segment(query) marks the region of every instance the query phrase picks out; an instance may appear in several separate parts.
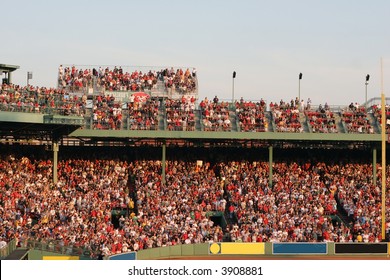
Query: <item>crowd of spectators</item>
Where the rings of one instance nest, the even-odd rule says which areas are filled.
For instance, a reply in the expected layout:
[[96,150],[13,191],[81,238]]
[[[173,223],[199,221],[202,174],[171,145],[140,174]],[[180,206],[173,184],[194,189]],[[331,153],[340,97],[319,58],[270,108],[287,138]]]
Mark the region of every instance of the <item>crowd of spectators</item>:
[[196,101],[195,97],[187,97],[183,95],[180,99],[166,99],[165,102],[166,119],[167,125],[168,130],[173,131],[195,131],[195,124],[196,120],[195,116],[196,112],[195,111],[196,107],[195,102]]
[[84,97],[69,95],[65,90],[52,88],[28,86],[23,87],[15,84],[2,84],[0,87],[0,110],[5,111],[32,113],[41,113],[65,115],[75,115],[82,116],[85,114],[86,96]]
[[162,78],[167,89],[184,94],[188,94],[196,91],[197,87],[196,76],[196,72],[195,68],[191,73],[188,68],[184,71],[180,68],[175,70],[172,68],[162,70],[159,74]]
[[[378,126],[382,127],[381,126],[382,122],[381,105],[380,104],[378,105],[376,104],[371,106],[371,110],[377,122]],[[386,133],[389,134],[390,132],[390,106],[388,105],[385,106],[386,124]]]
[[268,131],[268,127],[269,123],[265,115],[266,107],[266,103],[262,98],[259,102],[245,101],[241,98],[240,102],[236,102],[235,106],[236,110],[236,114],[239,122],[240,131],[249,132],[264,132]]
[[312,129],[312,132],[317,133],[338,133],[338,130],[336,124],[336,120],[334,114],[330,109],[329,105],[326,102],[324,106],[320,105],[319,106],[317,110],[306,110],[305,113]]
[[202,115],[202,119],[203,127],[205,131],[231,131],[232,125],[230,118],[229,103],[227,102],[219,102],[219,99],[216,95],[211,102],[208,98],[202,100],[199,105]]
[[269,106],[273,116],[273,119],[275,123],[277,132],[303,132],[303,128],[300,121],[299,108],[300,104],[297,98],[294,102],[293,98],[290,103],[280,100],[279,104],[276,102],[271,102]]
[[158,130],[158,116],[159,104],[158,100],[154,99],[149,99],[144,101],[138,101],[134,100],[127,103],[128,109],[128,124],[130,130]]
[[[320,106],[314,111],[309,98],[306,107],[303,101],[299,102],[297,98],[288,102],[271,102],[269,106],[272,116],[267,118],[266,104],[263,99],[258,102],[246,101],[242,99],[234,104],[235,108],[230,107],[228,102],[220,101],[216,95],[211,101],[206,96],[198,105],[194,95],[181,95],[180,99],[166,99],[165,104],[166,112],[167,130],[195,130],[197,110],[201,110],[200,121],[204,131],[232,131],[233,122],[237,123],[237,131],[250,132],[261,132],[268,131],[270,126],[275,126],[275,132],[304,132],[303,122],[307,121],[309,127],[313,133],[340,133],[335,117],[338,113],[347,133],[376,133],[381,122],[380,106],[375,105],[370,108],[370,112],[363,106],[353,103],[338,112],[330,109],[329,105]],[[134,97],[119,102],[113,93],[101,93],[90,97],[86,94],[69,93],[67,89],[58,89],[42,87],[10,85],[4,84],[0,86],[0,110],[4,111],[55,114],[66,116],[73,115],[92,118],[92,129],[114,129],[153,130],[158,129],[158,122],[157,117],[163,106],[145,105],[146,100],[134,102]],[[178,71],[166,69],[156,73],[158,79],[165,79],[174,75],[194,77],[189,71]],[[126,126],[122,125],[128,118],[130,123]],[[74,70],[62,70],[65,74]],[[91,108],[88,98],[93,99]],[[116,68],[115,72],[121,73],[120,68]],[[390,130],[390,125],[387,123],[387,130]],[[304,114],[307,120],[301,119]],[[101,71],[91,71],[96,72],[98,76]]]
[[[168,161],[166,167],[166,183],[161,182],[161,161],[155,160],[64,159],[58,163],[58,184],[51,183],[52,171],[51,160],[44,160],[3,155],[0,161],[0,234],[3,240],[16,239],[20,245],[30,239],[46,242],[54,242],[63,246],[77,246],[107,255],[169,245],[222,241],[225,235],[222,226],[213,222],[210,215],[212,211],[226,212],[232,222],[225,230],[233,241],[258,242],[301,242],[324,241],[349,242],[377,242],[381,240],[380,223],[380,189],[372,183],[371,165],[356,163],[331,163],[306,161],[299,163],[295,161],[274,163],[273,186],[268,185],[268,161],[229,160],[216,163],[178,160]],[[337,210],[337,201],[350,215],[351,225],[332,219]],[[125,209],[121,217],[114,216],[116,209]],[[390,197],[388,192],[386,206],[390,208]],[[386,223],[390,226],[389,212]]]
[[78,91],[82,90],[87,91],[96,87],[105,91],[130,91],[134,92],[141,91],[149,91],[155,88],[160,80],[165,86],[166,90],[172,90],[184,94],[190,93],[196,91],[196,73],[194,69],[191,73],[188,67],[185,71],[182,69],[167,68],[158,71],[154,70],[147,70],[143,72],[140,70],[135,70],[131,72],[124,71],[121,67],[115,66],[112,70],[108,67],[101,67],[89,69],[78,69],[74,66],[68,67],[64,67],[60,64],[58,72],[58,84],[60,88],[66,88],[72,91]]
[[97,95],[93,101],[93,106],[92,110],[93,116],[93,129],[104,129],[117,130],[122,128],[122,104],[115,101],[115,97],[113,96]]
[[[263,242],[267,241],[282,242],[291,242],[336,241],[334,238],[349,234],[348,230],[341,224],[335,224],[329,216],[336,212],[336,202],[332,194],[321,180],[317,172],[321,167],[321,162],[315,168],[309,164],[301,166],[295,162],[289,163],[277,163],[274,167],[274,186],[269,186],[267,178],[268,162],[247,162],[232,162],[224,166],[224,170],[229,174],[227,188],[232,198],[233,204],[229,210],[237,214],[238,222],[231,230],[232,240],[248,242]],[[323,238],[327,231],[335,236]],[[343,228],[343,232],[338,235],[336,233],[339,228]]]
[[345,123],[348,133],[370,133],[370,134],[374,133],[374,127],[372,126],[368,117],[367,111],[365,107],[360,105],[359,104],[355,102],[354,104],[353,102],[341,113],[342,121]]
[[[59,181],[55,186],[51,182],[51,161],[32,161],[25,157],[19,159],[11,157],[1,161],[1,194],[2,204],[0,209],[2,226],[1,235],[8,240],[15,238],[22,244],[27,238],[45,242],[55,241],[64,246],[77,246],[101,252],[106,255],[129,251],[135,251],[148,248],[180,244],[205,242],[209,240],[222,241],[222,229],[209,219],[206,212],[215,208],[211,201],[216,194],[208,179],[200,175],[207,175],[207,167],[204,173],[181,162],[169,162],[170,169],[167,173],[167,185],[161,185],[161,163],[154,161],[142,161],[130,162],[107,160],[67,160],[59,163]],[[137,200],[133,202],[128,192],[128,172],[136,172]],[[137,214],[132,212],[119,218],[117,227],[114,226],[112,218],[113,210],[117,208],[133,210],[136,202]]]
[[[346,164],[343,166],[334,166],[330,168],[331,171],[328,176],[329,183],[337,190],[337,195],[341,205],[353,221],[353,231],[360,235],[357,241],[371,242],[375,242],[380,234],[381,228],[381,211],[380,207],[381,203],[381,188],[377,185],[372,184],[372,165],[364,164],[359,165],[355,164]],[[349,174],[349,176],[340,176],[340,174]],[[389,205],[389,197],[387,197],[387,205]],[[390,181],[386,178],[386,185]],[[380,182],[380,174],[377,182]]]

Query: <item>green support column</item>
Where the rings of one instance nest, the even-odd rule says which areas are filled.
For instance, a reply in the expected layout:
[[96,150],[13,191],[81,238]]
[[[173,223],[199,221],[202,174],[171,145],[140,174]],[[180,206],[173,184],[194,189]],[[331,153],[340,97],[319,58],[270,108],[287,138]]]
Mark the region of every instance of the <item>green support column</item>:
[[164,139],[162,147],[162,183],[165,184],[166,180],[166,143]]
[[376,165],[377,161],[377,150],[374,146],[373,151],[373,185],[376,185],[377,183],[377,169]]
[[58,174],[57,176],[58,166],[58,155],[59,147],[58,142],[54,141],[53,142],[53,183],[56,184],[58,180]]
[[269,186],[272,187],[273,170],[273,146],[269,146]]

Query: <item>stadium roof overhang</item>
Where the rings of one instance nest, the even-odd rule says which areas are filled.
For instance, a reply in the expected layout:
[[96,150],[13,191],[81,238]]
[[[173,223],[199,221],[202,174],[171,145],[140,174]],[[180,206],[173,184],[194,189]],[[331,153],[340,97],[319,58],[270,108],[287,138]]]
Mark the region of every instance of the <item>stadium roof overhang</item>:
[[154,131],[109,130],[95,130],[81,129],[75,131],[69,135],[82,141],[86,144],[90,144],[105,143],[109,142],[121,145],[138,146],[143,145],[160,146],[164,143],[168,146],[176,146],[213,147],[266,147],[270,146],[290,148],[338,148],[343,149],[350,148],[352,149],[374,147],[379,145],[381,140],[380,134],[330,134],[296,133],[276,133],[272,132],[256,133],[230,132],[213,132],[173,131]]
[[44,140],[48,141],[57,140],[61,139],[64,136],[68,135],[72,132],[80,127],[79,125],[59,124],[48,124],[26,123],[4,122],[0,122],[0,128],[1,126],[0,134],[0,138],[5,139],[10,138],[20,140]]
[[32,140],[36,140],[57,141],[83,126],[84,122],[83,118],[49,115],[25,113],[4,112],[0,112],[0,135],[1,139]]
[[21,67],[16,65],[0,64],[0,71],[3,72],[12,72],[20,68]]

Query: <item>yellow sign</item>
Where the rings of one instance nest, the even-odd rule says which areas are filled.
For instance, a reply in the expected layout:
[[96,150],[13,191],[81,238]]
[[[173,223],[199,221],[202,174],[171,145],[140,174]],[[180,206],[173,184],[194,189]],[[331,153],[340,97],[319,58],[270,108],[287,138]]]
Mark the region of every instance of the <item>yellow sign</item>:
[[210,254],[224,254],[245,255],[252,255],[265,254],[265,243],[234,243],[223,242],[221,243],[213,243],[209,245],[209,250]]
[[43,256],[43,260],[79,260],[79,257],[77,256]]
[[214,243],[210,245],[209,250],[211,254],[220,254],[221,252],[221,248],[219,243]]

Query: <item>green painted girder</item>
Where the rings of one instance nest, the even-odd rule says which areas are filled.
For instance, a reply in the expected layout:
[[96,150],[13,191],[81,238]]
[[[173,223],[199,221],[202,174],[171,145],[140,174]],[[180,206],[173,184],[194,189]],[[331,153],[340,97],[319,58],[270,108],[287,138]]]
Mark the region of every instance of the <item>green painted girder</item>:
[[318,141],[363,141],[374,142],[381,141],[381,134],[364,134],[330,133],[326,134],[306,133],[293,133],[271,132],[223,132],[201,131],[169,131],[125,130],[102,130],[78,129],[70,134],[69,136],[83,138],[126,138],[173,139],[206,139],[247,140],[277,140]]

